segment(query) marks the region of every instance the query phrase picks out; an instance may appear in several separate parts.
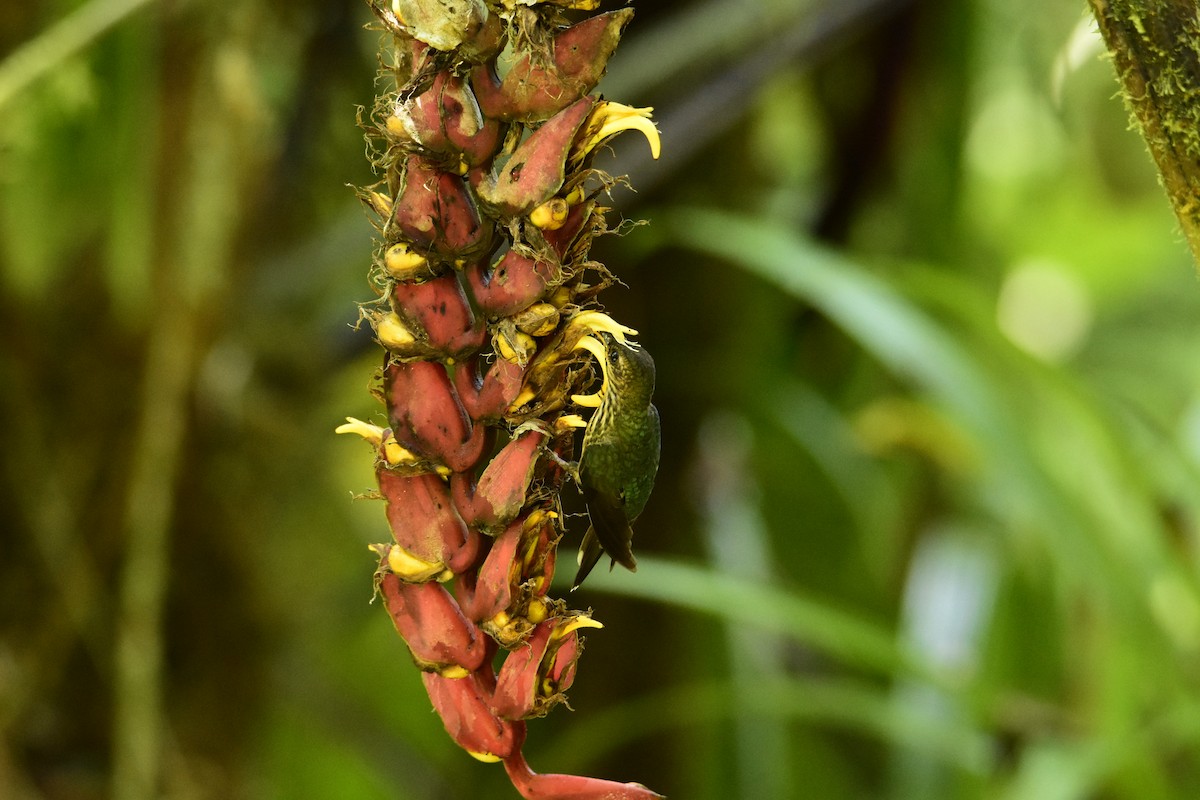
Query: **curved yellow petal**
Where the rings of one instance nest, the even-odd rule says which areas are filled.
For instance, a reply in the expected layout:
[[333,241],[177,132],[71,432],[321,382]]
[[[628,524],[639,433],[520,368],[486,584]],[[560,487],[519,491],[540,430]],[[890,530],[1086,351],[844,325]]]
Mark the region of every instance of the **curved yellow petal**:
[[603,362],[606,360],[606,351],[602,343],[592,336],[584,336],[577,341],[572,349],[586,349]]
[[[567,414],[559,417],[555,424],[557,428],[565,429],[568,428],[586,428],[587,422],[580,415],[574,414]],[[572,396],[573,402],[577,402],[576,398],[580,396]]]
[[609,101],[596,104],[584,129],[584,137],[576,142],[571,156],[576,162],[580,161],[607,139],[625,130],[637,130],[647,138],[653,159],[657,159],[660,154],[661,142],[659,133],[651,118],[652,107],[636,108]]
[[334,433],[341,434],[357,434],[367,441],[377,446],[382,444],[384,429],[380,427],[352,417],[346,417],[347,422],[337,427]]
[[573,631],[583,628],[590,628],[603,629],[603,624],[587,615],[588,614],[578,613],[568,622],[555,629],[552,634],[552,639],[559,639],[563,638]]
[[619,323],[603,312],[590,310],[577,313],[568,321],[567,331],[575,332],[582,329],[589,333],[594,332],[608,332],[624,344],[626,336],[635,336],[639,333],[633,329]]
[[[602,399],[599,393],[595,393],[590,395],[571,395],[572,402],[582,407],[599,408],[602,402]],[[586,421],[584,424],[575,426],[576,427],[586,427]],[[570,415],[574,417],[579,415]]]

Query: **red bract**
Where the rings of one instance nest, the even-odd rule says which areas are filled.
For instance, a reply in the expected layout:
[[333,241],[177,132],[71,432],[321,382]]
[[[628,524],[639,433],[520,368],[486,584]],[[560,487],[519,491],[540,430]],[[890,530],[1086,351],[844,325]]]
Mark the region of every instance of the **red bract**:
[[474,424],[460,404],[444,367],[435,361],[390,362],[384,370],[384,395],[394,436],[405,447],[456,472],[463,472],[473,467],[482,455],[484,443],[484,428]]
[[465,363],[459,364],[455,372],[454,383],[464,409],[475,421],[491,423],[499,421],[519,394],[524,376],[524,370],[512,362],[499,358],[488,366],[482,356],[477,355]]
[[397,631],[408,644],[415,662],[423,670],[459,674],[477,669],[485,658],[487,647],[484,638],[463,615],[455,599],[437,582],[412,584],[403,582],[393,574],[384,574],[380,581],[380,590]]
[[391,299],[393,310],[414,335],[420,339],[430,348],[432,357],[449,358],[461,357],[477,351],[483,343],[486,335],[484,326],[476,321],[456,275],[448,275],[419,282],[394,282]]
[[438,74],[431,89],[395,109],[397,123],[404,132],[429,151],[450,156],[450,166],[459,170],[484,164],[494,157],[501,143],[502,125],[495,119],[485,119],[474,97],[462,79],[443,72]]
[[460,473],[453,477],[452,488],[455,505],[463,519],[475,528],[494,531],[510,522],[525,504],[526,493],[542,450],[545,434],[531,430],[512,440],[492,459],[476,483],[468,475]]
[[483,760],[495,760],[511,757],[519,748],[518,739],[523,737],[523,723],[501,719],[490,710],[488,700],[491,695],[492,683],[486,672],[476,672],[461,678],[449,678],[427,671],[422,676],[434,708],[442,719],[447,731],[460,747]]
[[439,171],[432,160],[414,154],[405,161],[403,174],[398,178],[403,187],[394,203],[394,222],[400,234],[422,252],[428,252],[446,262],[488,249],[490,228],[481,223],[475,202],[462,178],[455,174]]
[[[589,3],[494,0],[369,0],[394,45],[384,62],[396,86],[377,101],[372,119],[372,150],[380,181],[359,194],[377,217],[381,238],[372,275],[380,298],[361,313],[387,352],[377,386],[389,428],[351,418],[338,430],[360,434],[371,443],[392,542],[372,546],[380,558],[375,577],[379,594],[420,670],[433,708],[456,743],[483,761],[502,761],[515,787],[527,798],[648,800],[659,796],[638,785],[531,772],[521,752],[527,718],[542,716],[561,701],[573,682],[583,644],[581,628],[600,626],[550,593],[563,528],[557,498],[574,457],[574,430],[585,423],[571,404],[594,391],[599,371],[576,345],[599,332],[619,337],[636,333],[602,314],[595,297],[612,279],[590,256],[591,241],[608,227],[596,197],[615,181],[590,166],[594,149],[622,130],[634,127],[659,146],[647,109],[633,109],[590,96],[633,12],[621,9],[567,25],[562,8],[587,8]],[[502,50],[508,68],[501,80],[496,62]]]
[[535,303],[544,296],[549,288],[563,280],[561,266],[510,249],[495,265],[479,264],[471,265],[466,274],[472,296],[479,308],[487,315],[497,317],[511,316]]
[[582,648],[576,628],[580,623],[580,618],[573,615],[546,620],[536,627],[522,648],[510,655],[499,672],[492,700],[492,708],[500,717],[513,720],[544,716],[553,706],[565,699],[564,693],[573,682],[576,664]]
[[621,32],[633,15],[632,9],[625,9],[595,16],[558,33],[552,45],[552,57],[550,61],[527,54],[520,58],[501,82],[490,65],[477,68],[472,76],[472,84],[480,106],[489,116],[500,120],[529,122],[547,119],[593,89],[603,75],[609,58],[617,46]]
[[567,159],[576,136],[587,119],[597,101],[590,97],[584,97],[567,107],[542,125],[516,149],[497,176],[481,181],[475,188],[479,196],[499,213],[512,216],[520,216],[528,213],[555,194],[563,186],[567,168]]
[[438,563],[453,573],[458,573],[472,567],[481,546],[481,534],[469,528],[458,514],[451,500],[449,487],[435,472],[411,476],[404,476],[386,468],[379,468],[377,472],[380,491],[387,503],[387,518],[396,543],[417,558],[427,562]]

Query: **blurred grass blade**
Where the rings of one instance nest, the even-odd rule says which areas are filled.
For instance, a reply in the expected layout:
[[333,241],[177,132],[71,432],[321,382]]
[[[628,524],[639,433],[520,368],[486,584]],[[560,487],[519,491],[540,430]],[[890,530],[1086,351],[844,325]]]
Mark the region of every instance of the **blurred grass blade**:
[[[753,474],[752,463],[756,449],[752,428],[745,418],[731,412],[712,414],[698,429],[694,480],[697,509],[702,521],[701,528],[713,568],[746,581],[769,585],[773,579],[772,565],[777,562],[761,507],[762,492]],[[734,721],[738,796],[791,797],[797,795],[796,772],[788,758],[791,742],[788,726],[777,717],[746,713]],[[787,652],[783,638],[731,620],[725,630],[731,679],[740,704],[749,704],[761,681],[783,678],[787,672]]]
[[896,644],[889,629],[823,603],[777,587],[735,577],[708,569],[648,556],[638,556],[638,574],[599,571],[589,578],[588,587],[632,597],[671,604],[714,615],[724,622],[734,622],[755,627],[762,631],[782,634],[850,664],[890,674],[903,673],[918,675],[940,683],[946,682],[934,670]]
[[[797,381],[790,381],[783,384],[768,396],[764,416],[773,421],[798,445],[809,455],[828,480],[863,538],[882,529],[895,511],[896,503],[895,493],[877,462],[864,453],[846,416],[809,386]],[[860,502],[864,495],[873,498],[871,503]]]
[[[990,376],[985,359],[996,355],[970,351],[961,334],[939,324],[892,287],[854,263],[780,225],[733,214],[705,210],[681,209],[654,213],[655,224],[674,241],[721,258],[768,281],[819,310],[894,373],[930,395],[979,443],[983,456],[979,482],[984,498],[1003,498],[996,510],[1013,529],[1034,521],[1065,571],[1083,580],[1099,582],[1105,593],[1123,594],[1121,604],[1134,608],[1145,601],[1141,580],[1153,566],[1142,550],[1122,551],[1118,544],[1097,541],[1095,520],[1070,487],[1080,471],[1059,472],[1030,438],[1030,421],[1017,415],[1019,405],[1038,384],[1028,372],[1004,372],[1003,380]],[[1079,411],[1083,408],[1071,391],[1056,391],[1053,395]],[[1077,464],[1077,453],[1060,445],[1053,456]],[[1129,569],[1131,556],[1144,570]],[[1072,421],[1072,417],[1050,423],[1052,438],[1055,424]]]
[[743,693],[724,683],[685,684],[599,711],[590,711],[586,721],[572,726],[557,738],[546,759],[584,769],[589,762],[640,739],[676,731],[685,726],[731,718],[748,713],[774,717],[788,721],[840,726],[856,734],[865,734],[893,744],[903,744],[951,766],[976,774],[985,774],[991,767],[994,747],[988,736],[967,724],[921,713],[892,704],[884,689],[848,679],[764,679]]
[[[973,531],[950,526],[926,531],[916,545],[903,595],[902,635],[912,648],[947,673],[975,675],[980,671],[984,636],[993,621],[1000,566],[985,537]],[[892,751],[893,779],[901,798],[940,798],[953,776],[932,756],[904,741]],[[903,679],[893,688],[892,699],[898,710],[911,717],[943,720],[947,725],[964,724],[970,713],[962,693],[954,694],[914,679]]]
[[4,108],[21,91],[85,48],[90,43],[127,16],[154,0],[93,0],[74,11],[22,46],[0,63],[0,109]]
[[667,228],[676,241],[729,260],[819,308],[897,374],[926,388],[981,430],[995,433],[1007,420],[985,379],[947,334],[896,295],[887,285],[833,252],[794,235],[785,228],[735,215],[707,210],[674,210],[655,213],[655,225]]

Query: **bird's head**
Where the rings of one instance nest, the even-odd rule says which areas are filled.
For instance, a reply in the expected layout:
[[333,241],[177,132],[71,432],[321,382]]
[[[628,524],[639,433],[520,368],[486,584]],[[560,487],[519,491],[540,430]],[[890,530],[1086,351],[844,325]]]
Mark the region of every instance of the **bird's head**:
[[649,401],[654,389],[655,379],[655,367],[653,359],[646,350],[633,341],[603,331],[580,338],[574,349],[586,349],[596,356],[602,370],[602,386],[597,394],[601,402],[614,389],[621,397]]

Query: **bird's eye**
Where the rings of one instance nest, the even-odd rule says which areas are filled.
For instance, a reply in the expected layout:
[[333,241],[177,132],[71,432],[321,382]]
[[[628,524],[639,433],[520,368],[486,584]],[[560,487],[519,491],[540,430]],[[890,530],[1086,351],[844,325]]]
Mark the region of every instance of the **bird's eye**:
[[614,346],[613,348],[608,349],[607,354],[606,352],[608,362],[612,365],[616,365],[619,361],[619,355]]

